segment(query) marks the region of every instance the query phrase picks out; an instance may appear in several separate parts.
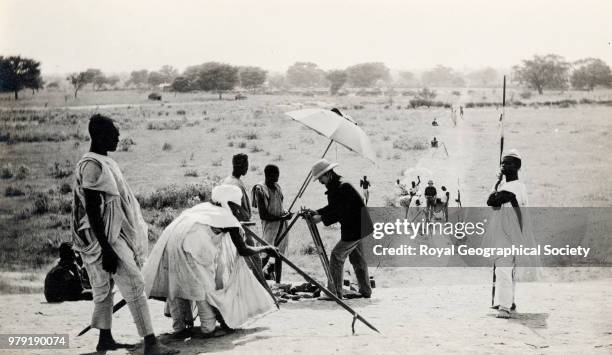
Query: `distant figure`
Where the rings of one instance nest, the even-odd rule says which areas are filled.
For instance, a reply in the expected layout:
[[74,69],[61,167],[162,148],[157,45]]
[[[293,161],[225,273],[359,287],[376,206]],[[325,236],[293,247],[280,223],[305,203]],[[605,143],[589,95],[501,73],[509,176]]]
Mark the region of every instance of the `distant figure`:
[[362,180],[360,180],[360,187],[362,188],[363,198],[364,196],[365,205],[367,206],[369,198],[369,188],[371,185],[370,181],[367,180],[367,176],[364,176]]
[[437,195],[437,191],[435,187],[434,188],[434,184],[433,180],[428,180],[428,185],[425,189],[424,194],[426,198],[428,208],[433,208],[436,200]]
[[432,121],[432,126],[438,126],[437,118],[433,118],[435,119]]
[[441,186],[442,194],[439,199],[440,203],[443,205],[443,209],[446,222],[447,220],[448,222],[448,204],[450,200],[450,193],[445,186]]
[[45,279],[44,288],[44,294],[47,301],[51,303],[54,302],[92,300],[92,295],[87,272],[81,268],[82,260],[77,256],[72,248],[72,243],[65,242],[60,245],[59,252],[60,259],[57,265],[48,272]]
[[460,105],[460,117],[463,118],[464,112],[463,107],[464,106]]
[[431,142],[431,147],[434,148],[438,148],[438,140],[436,138],[435,136]]

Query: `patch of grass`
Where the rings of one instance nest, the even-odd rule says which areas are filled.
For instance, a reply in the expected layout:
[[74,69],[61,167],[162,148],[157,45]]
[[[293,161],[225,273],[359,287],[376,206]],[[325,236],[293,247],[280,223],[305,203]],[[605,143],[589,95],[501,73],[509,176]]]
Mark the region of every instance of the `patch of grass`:
[[147,125],[147,129],[150,130],[177,130],[181,128],[183,124],[183,121],[179,120],[167,120],[169,121],[165,121],[149,122]]
[[246,142],[242,141],[238,143],[238,148],[242,149],[246,148],[247,144]]
[[147,196],[138,195],[137,198],[141,207],[147,209],[161,209],[169,207],[177,209],[181,208],[190,207],[204,197],[204,200],[209,199],[212,188],[214,182],[209,180],[204,183],[196,184],[191,184],[183,186],[179,186],[174,184],[163,187],[159,189]]
[[194,169],[190,169],[185,172],[184,176],[189,177],[198,177],[198,172]]
[[23,180],[29,176],[30,174],[30,170],[27,166],[23,165],[20,165],[17,169],[15,176],[16,179],[19,180]]
[[257,145],[252,145],[254,146],[251,146],[250,152],[252,153],[256,153],[261,152],[264,150]]
[[223,158],[219,158],[217,159],[212,161],[212,166],[218,167],[222,166],[223,160]]
[[50,176],[56,179],[61,179],[72,175],[73,173],[72,165],[70,161],[66,160],[65,163],[62,164],[58,162],[55,162],[49,171],[49,176]]
[[5,179],[9,179],[13,177],[14,175],[13,170],[11,164],[7,164],[0,169],[0,178]]
[[405,151],[418,150],[424,150],[428,149],[428,145],[426,141],[422,139],[415,138],[403,135],[399,137],[393,141],[393,148]]
[[59,189],[60,194],[64,195],[72,192],[72,186],[68,183],[62,183]]
[[118,145],[119,151],[121,151],[125,152],[129,151],[130,147],[131,146],[137,144],[130,138],[129,137],[121,139]]
[[11,186],[7,186],[5,190],[5,196],[7,197],[11,197],[24,196],[25,194],[25,192],[18,187]]

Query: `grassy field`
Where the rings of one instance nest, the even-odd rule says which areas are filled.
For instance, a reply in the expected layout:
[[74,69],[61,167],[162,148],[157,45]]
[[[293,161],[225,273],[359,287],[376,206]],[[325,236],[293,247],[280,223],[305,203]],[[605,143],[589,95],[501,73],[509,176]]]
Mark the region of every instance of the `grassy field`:
[[[357,185],[360,177],[366,174],[372,183],[370,206],[382,206],[393,200],[395,179],[415,179],[402,173],[415,167],[433,170],[437,185],[447,185],[454,196],[459,186],[464,206],[482,206],[495,179],[499,150],[498,107],[468,108],[454,126],[448,108],[407,108],[411,96],[397,95],[391,103],[388,97],[251,95],[245,100],[218,100],[216,95],[163,93],[163,102],[153,102],[146,99],[148,92],[129,91],[107,92],[82,92],[77,100],[64,98],[70,93],[44,91],[33,96],[24,92],[20,101],[12,101],[5,95],[0,100],[0,270],[44,269],[55,258],[60,241],[69,239],[70,190],[74,165],[89,146],[87,131],[88,118],[95,112],[107,114],[119,122],[122,142],[112,157],[118,162],[132,187],[145,203],[145,219],[153,225],[151,240],[186,206],[195,202],[187,197],[197,188],[207,188],[231,172],[231,156],[239,152],[249,153],[251,168],[245,179],[248,186],[263,181],[263,167],[270,162],[279,165],[281,172],[280,183],[284,190],[287,204],[292,200],[312,164],[323,152],[327,140],[285,116],[286,111],[309,107],[339,107],[356,119],[370,137],[378,158],[377,164],[372,164],[342,147],[332,147],[326,158],[340,162],[338,172]],[[528,107],[509,107],[506,111],[506,147],[518,148],[525,157],[521,174],[529,189],[531,206],[612,206],[612,186],[610,182],[612,115],[612,106],[581,104],[555,105],[550,103],[562,100],[610,100],[610,91],[553,93],[526,99],[519,96],[522,90],[510,89],[508,97],[524,102]],[[501,91],[490,89],[438,89],[437,101],[458,105],[473,102],[500,102]],[[308,270],[319,273],[306,227],[299,224],[292,230],[289,254]],[[296,205],[317,208],[325,204],[324,187],[314,182]],[[338,228],[330,227],[321,230],[324,241],[330,246],[337,238]],[[440,149],[430,149],[428,143],[434,136],[447,147],[448,156]],[[164,207],[162,195],[178,197],[183,192],[182,200]],[[439,127],[431,127],[432,118],[438,118]]]

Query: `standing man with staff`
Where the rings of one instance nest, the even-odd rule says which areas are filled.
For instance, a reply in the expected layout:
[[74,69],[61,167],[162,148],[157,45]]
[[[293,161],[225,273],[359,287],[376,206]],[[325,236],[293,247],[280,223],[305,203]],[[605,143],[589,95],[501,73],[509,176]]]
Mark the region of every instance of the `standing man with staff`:
[[[312,166],[312,174],[313,180],[317,180],[326,186],[328,205],[316,211],[312,221],[316,223],[322,222],[327,226],[337,223],[341,224],[341,238],[332,250],[330,258],[330,269],[332,277],[332,283],[328,287],[331,291],[335,291],[338,297],[342,299],[343,271],[344,264],[347,257],[353,266],[359,286],[359,297],[370,298],[372,291],[369,281],[368,268],[363,251],[361,240],[373,231],[372,221],[360,195],[350,183],[346,182],[333,170],[338,164],[329,162],[325,159],[320,159]],[[332,300],[327,297],[321,297],[322,300]]]

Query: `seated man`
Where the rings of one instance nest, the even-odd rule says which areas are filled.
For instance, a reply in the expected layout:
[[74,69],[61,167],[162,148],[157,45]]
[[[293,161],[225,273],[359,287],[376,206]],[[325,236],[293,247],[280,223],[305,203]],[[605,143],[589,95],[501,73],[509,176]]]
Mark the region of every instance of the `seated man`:
[[[245,261],[245,257],[264,252],[274,257],[278,256],[275,247],[253,247],[246,245],[239,220],[245,213],[240,205],[243,195],[241,189],[232,185],[219,185],[212,190],[211,202],[201,203],[181,213],[163,232],[152,251],[143,271],[145,280],[147,294],[154,298],[165,298],[169,303],[176,338],[187,338],[193,335],[205,337],[223,335],[223,331],[214,332],[218,314],[220,323],[227,328],[237,328],[253,317],[267,313],[274,307],[273,300],[249,269]],[[192,303],[195,303],[200,320],[202,333],[192,334],[189,328],[193,321]]]
[[73,250],[71,243],[65,242],[60,245],[59,252],[60,259],[57,265],[50,270],[45,278],[44,289],[45,298],[49,302],[78,301],[81,300],[92,300],[91,288],[86,271],[79,266],[76,254]]

